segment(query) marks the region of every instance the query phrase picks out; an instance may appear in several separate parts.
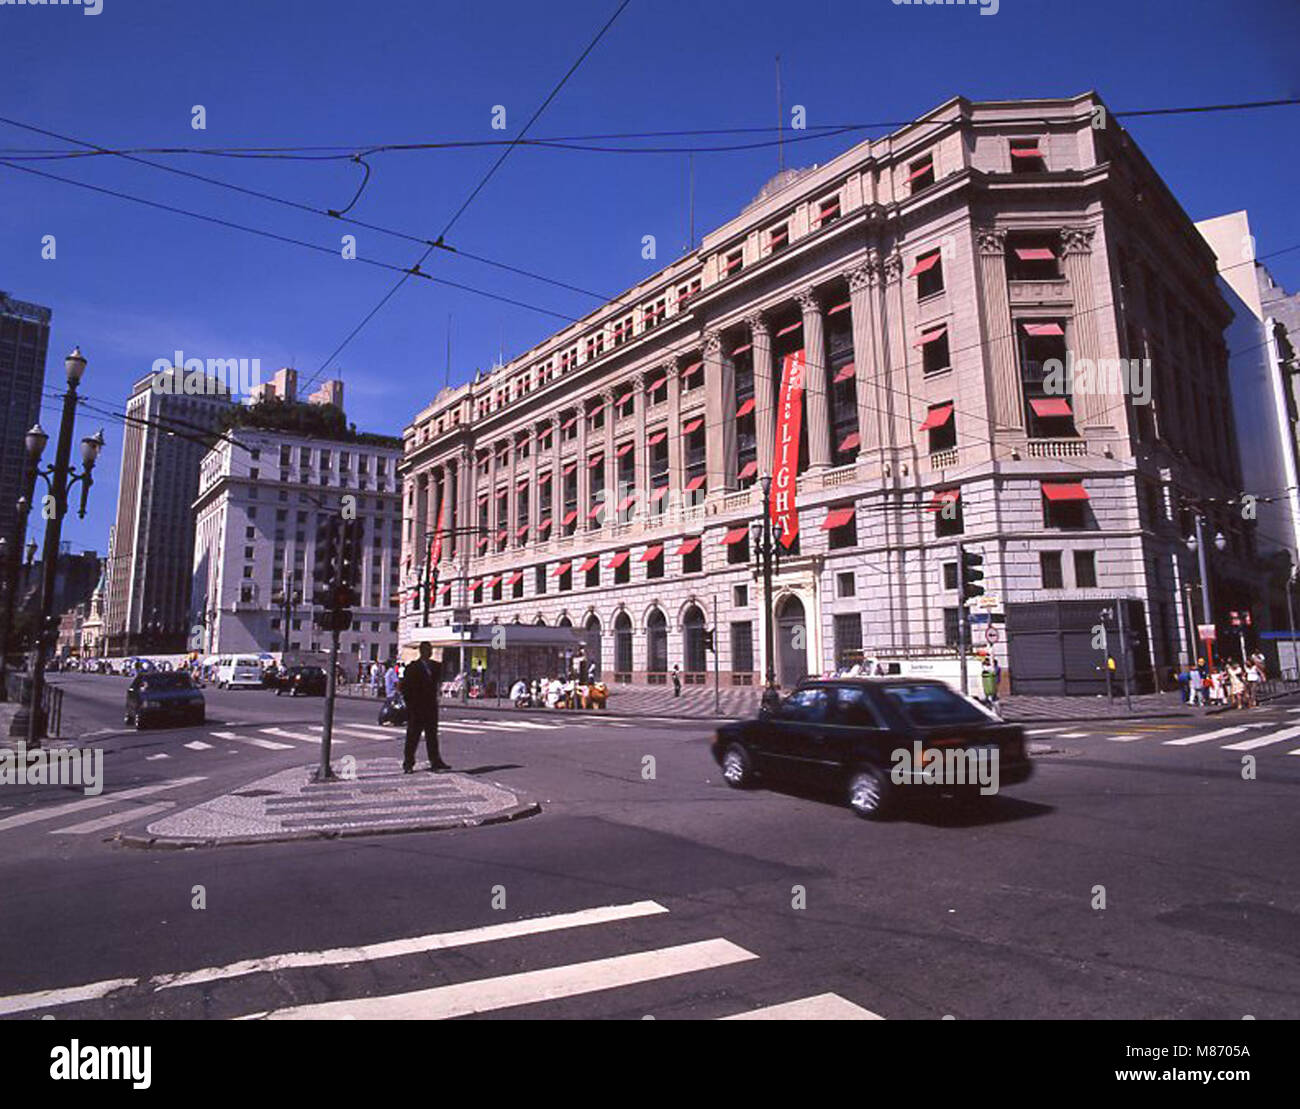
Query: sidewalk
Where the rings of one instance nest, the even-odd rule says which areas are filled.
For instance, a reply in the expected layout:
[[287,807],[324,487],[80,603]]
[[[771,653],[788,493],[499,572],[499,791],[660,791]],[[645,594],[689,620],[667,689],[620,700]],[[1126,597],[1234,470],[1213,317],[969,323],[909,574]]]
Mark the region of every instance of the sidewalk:
[[381,757],[355,760],[335,759],[336,780],[323,783],[312,781],[313,765],[282,771],[149,824],[144,834],[120,836],[121,842],[135,847],[170,848],[243,844],[388,833],[426,831],[503,822],[541,812],[538,804],[521,800],[514,792],[466,773],[433,774],[422,770],[403,775],[399,758]]

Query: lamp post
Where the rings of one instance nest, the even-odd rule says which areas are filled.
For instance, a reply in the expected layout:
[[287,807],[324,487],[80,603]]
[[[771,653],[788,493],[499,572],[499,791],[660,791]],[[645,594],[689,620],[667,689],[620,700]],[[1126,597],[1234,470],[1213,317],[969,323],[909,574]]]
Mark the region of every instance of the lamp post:
[[[1196,511],[1194,534],[1186,540],[1187,548],[1197,555],[1201,582],[1202,610],[1202,624],[1207,626],[1213,624],[1212,608],[1208,570],[1207,549],[1204,533],[1205,520],[1202,513]],[[1221,552],[1226,549],[1226,540],[1221,531],[1216,533],[1213,541],[1217,550]],[[1213,640],[1206,640],[1208,669],[1213,672]]]
[[[16,504],[17,516],[12,543],[8,537],[0,536],[0,588],[3,592],[3,609],[0,613],[0,701],[7,700],[7,656],[9,650],[18,584],[22,543],[26,533],[37,467],[42,453],[49,438],[37,422],[27,433],[24,442],[26,452],[22,488]],[[30,566],[36,545],[33,540],[27,547],[27,561]]]
[[776,685],[774,658],[773,596],[772,567],[773,552],[771,520],[771,496],[772,476],[765,471],[760,478],[763,494],[763,508],[762,539],[760,548],[764,591],[764,615],[763,626],[765,657],[765,685],[762,697],[762,707],[769,709],[779,700]]
[[47,484],[54,511],[48,512],[43,547],[42,584],[37,624],[37,638],[32,676],[27,745],[29,749],[38,747],[44,731],[42,707],[47,646],[46,625],[51,613],[63,519],[68,507],[68,496],[73,486],[82,485],[78,516],[84,519],[87,499],[93,481],[92,472],[104,442],[102,431],[83,439],[81,445],[82,472],[78,473],[69,466],[77,401],[77,387],[87,364],[78,347],[65,358],[65,366],[68,389],[64,396],[59,435],[53,466],[37,472]]

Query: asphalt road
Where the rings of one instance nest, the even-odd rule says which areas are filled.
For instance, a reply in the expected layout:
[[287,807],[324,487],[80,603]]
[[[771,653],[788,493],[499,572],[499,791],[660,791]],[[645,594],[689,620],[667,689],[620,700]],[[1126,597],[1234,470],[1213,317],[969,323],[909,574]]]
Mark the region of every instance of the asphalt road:
[[[1300,878],[1294,816],[1300,780],[1300,709],[1293,703],[1193,722],[1031,727],[1037,773],[975,813],[948,802],[911,807],[890,823],[864,823],[831,798],[771,790],[728,790],[709,754],[707,722],[616,720],[598,715],[452,709],[444,715],[443,753],[456,769],[484,775],[542,803],[541,815],[504,825],[372,838],[173,851],[126,848],[114,836],[143,829],[165,802],[184,807],[311,758],[321,701],[209,690],[206,725],[137,733],[121,725],[122,678],[62,675],[68,720],[105,754],[107,802],[82,812],[82,793],[51,787],[2,787],[0,799],[0,928],[11,941],[0,974],[0,1016],[224,1018],[278,1010],[322,1016],[331,1002],[371,999],[382,1016],[424,1012],[534,1018],[716,1018],[812,998],[814,1007],[846,1004],[885,1018],[1293,1018],[1300,1016]],[[139,987],[85,1000],[29,995],[118,979],[141,979]],[[378,703],[341,700],[338,721],[374,724]],[[396,753],[401,739],[347,739],[337,752]],[[209,979],[163,988],[148,978],[221,966]],[[271,958],[386,942],[389,948],[305,959]],[[543,931],[533,917],[610,908]],[[112,803],[113,792],[144,789],[147,793]],[[1243,758],[1254,758],[1255,778],[1243,778]],[[201,885],[207,907],[191,907]]]

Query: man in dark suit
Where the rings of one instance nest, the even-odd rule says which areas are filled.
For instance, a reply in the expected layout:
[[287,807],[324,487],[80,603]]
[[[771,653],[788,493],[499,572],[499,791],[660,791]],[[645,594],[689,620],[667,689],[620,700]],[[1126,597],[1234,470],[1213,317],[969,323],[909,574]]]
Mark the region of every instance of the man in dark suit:
[[413,773],[416,750],[423,732],[431,771],[442,771],[451,769],[441,758],[438,743],[438,705],[442,675],[440,662],[432,658],[432,647],[427,641],[419,644],[419,659],[407,665],[399,684],[407,708],[408,718],[403,765],[404,773]]

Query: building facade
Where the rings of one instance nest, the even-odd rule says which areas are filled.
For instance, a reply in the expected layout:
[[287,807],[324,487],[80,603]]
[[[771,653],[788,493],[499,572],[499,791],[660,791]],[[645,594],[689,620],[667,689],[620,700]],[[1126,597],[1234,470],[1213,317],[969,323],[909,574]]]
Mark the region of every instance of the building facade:
[[25,536],[16,536],[18,491],[22,489],[28,463],[24,440],[27,432],[39,419],[45,376],[45,366],[52,313],[49,308],[16,300],[0,290],[0,488],[6,492],[0,499],[0,535],[7,538],[12,550],[22,551]]
[[360,597],[351,630],[342,634],[340,659],[345,664],[396,657],[400,500],[396,474],[401,452],[399,444],[323,438],[277,430],[236,427],[202,459],[195,513],[191,649],[207,654],[328,650],[330,635],[315,628],[312,602],[318,526],[325,515],[353,508],[364,526]]
[[[675,664],[695,683],[708,680],[704,630],[714,627],[721,671],[732,684],[757,684],[766,668],[762,587],[750,534],[763,513],[761,483],[785,424],[777,399],[786,367],[802,353],[807,375],[799,402],[798,536],[775,575],[773,669],[782,685],[860,657],[903,658],[952,652],[958,636],[958,545],[983,555],[990,604],[1006,617],[992,649],[1021,692],[1092,691],[1102,680],[1094,628],[1117,630],[1119,601],[1133,638],[1129,666],[1147,684],[1195,648],[1186,588],[1196,561],[1183,542],[1193,499],[1226,503],[1241,487],[1222,332],[1230,314],[1215,284],[1215,257],[1129,137],[1092,94],[1065,99],[983,103],[954,99],[890,136],[860,144],[825,164],[778,177],[734,220],[705,236],[701,246],[602,308],[474,383],[442,391],[404,430],[404,584],[416,584],[442,519],[433,623],[566,623],[587,633],[588,654],[613,681],[661,683]],[[1225,562],[1247,565],[1254,556],[1249,525],[1224,512]],[[418,597],[403,611],[403,644],[428,636]]]
[[193,502],[197,492],[199,465],[222,414],[233,402],[215,383],[203,391],[186,393],[178,371],[168,370],[174,381],[163,388],[153,388],[160,375],[151,372],[137,381],[126,404],[122,464],[105,610],[105,634],[108,653],[119,656],[141,651],[176,653],[184,651],[190,627],[190,598],[194,528]]

